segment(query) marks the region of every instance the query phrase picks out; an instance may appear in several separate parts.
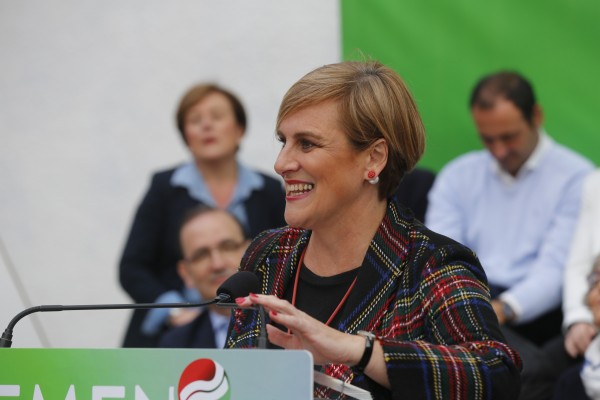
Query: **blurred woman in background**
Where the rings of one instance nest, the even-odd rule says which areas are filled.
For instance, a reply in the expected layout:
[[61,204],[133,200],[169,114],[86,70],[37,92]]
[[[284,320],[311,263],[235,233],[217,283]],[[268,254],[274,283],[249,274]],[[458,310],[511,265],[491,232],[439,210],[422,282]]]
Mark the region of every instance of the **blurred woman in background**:
[[[229,91],[213,84],[200,84],[191,88],[181,99],[176,115],[177,127],[192,157],[189,162],[153,175],[150,186],[136,212],[120,263],[120,281],[122,286],[136,303],[165,303],[197,300],[194,291],[187,293],[177,271],[176,264],[182,257],[178,239],[178,234],[183,215],[190,209],[200,204],[229,211],[242,223],[249,237],[253,237],[263,230],[286,225],[283,216],[285,204],[283,187],[279,180],[248,168],[238,161],[237,156],[247,123],[246,114],[240,100]],[[123,343],[123,347],[155,347],[162,329],[169,326],[180,326],[193,320],[199,311],[191,309],[154,309],[150,311],[138,310],[134,312]]]

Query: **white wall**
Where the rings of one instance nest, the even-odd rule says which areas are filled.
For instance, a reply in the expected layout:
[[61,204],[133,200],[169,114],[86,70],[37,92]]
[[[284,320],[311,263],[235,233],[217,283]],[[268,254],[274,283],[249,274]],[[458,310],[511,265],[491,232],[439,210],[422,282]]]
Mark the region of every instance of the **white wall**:
[[[0,0],[0,331],[19,310],[34,305],[130,302],[117,281],[117,264],[134,211],[148,185],[150,172],[173,165],[187,158],[173,123],[173,114],[180,95],[193,83],[212,79],[239,94],[249,113],[249,126],[241,155],[243,161],[270,173],[279,147],[273,138],[275,114],[280,100],[286,89],[303,74],[320,65],[340,60],[338,0],[175,0]],[[119,347],[130,311],[79,311],[39,314],[24,319],[14,330],[13,347]],[[24,289],[19,291],[18,280],[22,281]]]

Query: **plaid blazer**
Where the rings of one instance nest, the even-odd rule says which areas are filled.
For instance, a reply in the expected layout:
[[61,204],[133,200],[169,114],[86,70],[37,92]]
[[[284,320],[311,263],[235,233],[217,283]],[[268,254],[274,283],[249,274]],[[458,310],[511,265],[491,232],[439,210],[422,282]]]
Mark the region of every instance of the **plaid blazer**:
[[[323,365],[316,368],[334,377],[368,389],[378,398],[435,399],[516,399],[519,391],[521,362],[517,353],[505,344],[494,312],[491,306],[486,277],[480,264],[473,252],[453,240],[429,230],[393,199],[388,204],[386,214],[368,248],[355,285],[339,315],[338,330],[352,334],[362,329],[377,334],[384,351],[391,391],[383,388],[362,374],[345,365]],[[242,260],[241,269],[255,272],[261,280],[263,293],[283,297],[286,288],[292,284],[299,258],[310,237],[311,231],[286,227],[264,232],[253,241]],[[233,348],[256,347],[260,328],[259,313],[253,310],[235,310],[226,347]],[[315,397],[336,396],[318,385],[315,389]]]

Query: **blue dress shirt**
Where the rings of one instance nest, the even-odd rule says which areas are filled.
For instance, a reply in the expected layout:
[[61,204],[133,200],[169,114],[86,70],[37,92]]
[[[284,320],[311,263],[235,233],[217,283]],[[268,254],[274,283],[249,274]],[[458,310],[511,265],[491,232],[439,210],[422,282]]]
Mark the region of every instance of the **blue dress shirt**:
[[431,229],[459,241],[477,253],[491,285],[507,288],[499,297],[515,311],[517,323],[530,321],[559,306],[561,299],[564,266],[579,210],[582,180],[594,168],[588,160],[555,142],[542,132],[535,150],[515,178],[502,170],[487,150],[471,152],[452,161],[440,172],[429,195],[429,206],[426,216],[426,225]]

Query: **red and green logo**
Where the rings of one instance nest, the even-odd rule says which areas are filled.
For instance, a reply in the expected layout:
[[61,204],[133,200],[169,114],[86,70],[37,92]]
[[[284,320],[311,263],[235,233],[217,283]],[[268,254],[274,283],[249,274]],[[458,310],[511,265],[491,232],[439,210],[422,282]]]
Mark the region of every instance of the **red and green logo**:
[[180,400],[230,400],[231,394],[228,378],[224,369],[221,365],[210,359],[203,358],[194,361],[185,368],[179,380],[178,391]]

